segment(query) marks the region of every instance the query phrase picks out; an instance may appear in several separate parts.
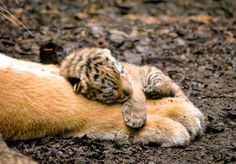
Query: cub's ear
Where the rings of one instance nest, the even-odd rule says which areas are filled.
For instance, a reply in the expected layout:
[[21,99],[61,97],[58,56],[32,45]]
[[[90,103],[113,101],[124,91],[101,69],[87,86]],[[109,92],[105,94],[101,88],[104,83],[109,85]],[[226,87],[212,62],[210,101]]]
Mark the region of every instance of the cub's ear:
[[103,52],[106,53],[106,54],[108,58],[112,63],[114,66],[115,71],[119,74],[123,74],[124,73],[124,69],[122,64],[116,59],[112,56],[111,51],[108,49],[103,49]]

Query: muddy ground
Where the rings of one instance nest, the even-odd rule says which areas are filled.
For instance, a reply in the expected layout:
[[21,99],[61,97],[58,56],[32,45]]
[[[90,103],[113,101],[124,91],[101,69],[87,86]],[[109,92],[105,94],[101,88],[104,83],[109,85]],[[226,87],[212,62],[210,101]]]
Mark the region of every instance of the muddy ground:
[[161,148],[156,145],[124,144],[108,141],[95,141],[88,139],[50,137],[36,140],[27,141],[9,142],[9,146],[41,163],[171,163],[236,163],[236,43],[235,39],[236,33],[236,1],[232,0],[184,0],[138,0],[134,1],[124,0],[111,0],[107,1],[97,0],[16,0],[2,0],[0,5],[10,10],[31,32],[28,31],[21,26],[17,26],[0,16],[0,51],[16,58],[40,62],[39,52],[40,46],[48,42],[52,42],[61,46],[55,50],[58,58],[54,63],[60,63],[62,57],[74,49],[85,47],[105,47],[111,49],[114,56],[121,60],[140,65],[147,64],[157,66],[172,77],[183,88],[185,92],[206,116],[207,124],[205,135],[197,139],[184,148]]

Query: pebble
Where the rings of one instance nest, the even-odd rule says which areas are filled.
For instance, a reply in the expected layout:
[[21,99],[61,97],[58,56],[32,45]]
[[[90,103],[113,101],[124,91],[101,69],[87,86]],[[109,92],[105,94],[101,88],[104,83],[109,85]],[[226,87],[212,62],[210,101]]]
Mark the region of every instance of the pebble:
[[176,45],[177,44],[179,46],[185,46],[186,44],[184,40],[180,38],[176,38],[174,41]]
[[194,33],[196,34],[195,35],[199,38],[204,39],[208,39],[210,36],[208,32],[202,31],[198,31]]
[[190,33],[187,37],[188,40],[203,39],[205,40],[209,38],[210,36],[207,32],[203,31],[197,31],[193,33]]
[[94,38],[98,38],[102,36],[103,34],[103,28],[101,27],[95,27],[97,26],[91,28],[91,33]]
[[144,38],[139,41],[140,45],[147,46],[151,43],[151,40],[148,38]]
[[115,43],[117,45],[122,45],[125,41],[125,40],[124,36],[123,36],[119,34],[111,34],[110,38],[111,42]]
[[141,53],[144,53],[149,51],[149,47],[148,46],[144,46],[138,45],[134,47],[136,48],[136,50]]
[[110,35],[110,38],[111,42],[115,44],[115,46],[120,46],[124,43],[128,36],[129,35],[125,33],[125,32],[114,29],[113,29],[109,31]]

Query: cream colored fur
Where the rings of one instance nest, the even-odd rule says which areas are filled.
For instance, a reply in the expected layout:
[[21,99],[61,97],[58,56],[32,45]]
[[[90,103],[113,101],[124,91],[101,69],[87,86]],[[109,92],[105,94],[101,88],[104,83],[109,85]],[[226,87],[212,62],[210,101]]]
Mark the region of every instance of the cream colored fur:
[[[47,66],[39,64],[17,60],[0,54],[0,132],[5,140],[31,139],[40,137],[57,135],[76,136],[87,136],[93,139],[112,140],[116,140],[145,143],[154,142],[158,143],[162,146],[174,146],[185,145],[197,135],[202,133],[204,124],[203,115],[185,96],[181,96],[174,98],[165,98],[157,100],[147,100],[147,120],[145,126],[138,130],[133,130],[125,125],[121,112],[121,104],[110,105],[106,105],[95,101],[89,100],[82,96],[74,93],[71,84],[65,79],[58,75],[58,68],[54,66]],[[124,66],[128,68],[129,64]]]

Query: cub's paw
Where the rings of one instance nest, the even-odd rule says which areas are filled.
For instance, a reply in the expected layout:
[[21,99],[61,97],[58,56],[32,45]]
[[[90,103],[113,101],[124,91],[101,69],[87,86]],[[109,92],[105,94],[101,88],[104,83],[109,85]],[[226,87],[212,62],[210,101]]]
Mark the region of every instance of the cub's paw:
[[157,72],[152,72],[148,74],[147,78],[145,79],[143,89],[145,94],[147,98],[154,99],[159,99],[165,97],[174,97],[174,95],[175,95],[171,85],[171,81],[163,75],[163,73],[156,71]]
[[138,128],[142,127],[145,123],[147,118],[146,107],[145,102],[140,101],[142,102],[136,100],[132,98],[130,98],[124,103],[122,107],[122,111],[123,117],[126,123],[126,125],[132,128]]

